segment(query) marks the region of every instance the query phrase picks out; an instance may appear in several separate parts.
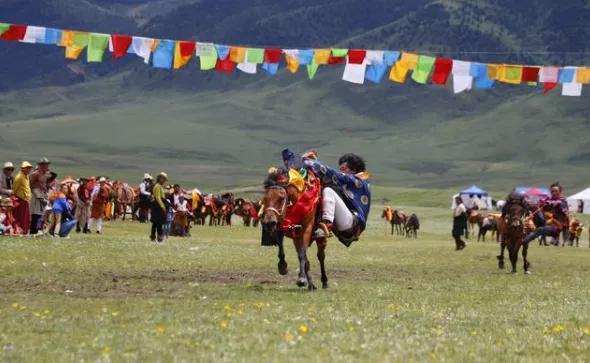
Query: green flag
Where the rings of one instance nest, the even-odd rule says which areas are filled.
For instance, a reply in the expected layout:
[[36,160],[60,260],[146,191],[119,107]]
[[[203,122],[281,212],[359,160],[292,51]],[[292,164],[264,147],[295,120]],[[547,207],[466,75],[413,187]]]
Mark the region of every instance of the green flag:
[[426,84],[434,65],[435,59],[434,57],[420,55],[418,58],[418,62],[417,67],[412,74],[411,78],[416,82],[422,84]]
[[334,48],[332,48],[331,51],[333,57],[344,57],[347,55],[348,51],[348,49]]
[[103,56],[107,47],[108,47],[109,41],[110,36],[106,34],[91,33],[88,39],[87,62],[102,62]]
[[258,48],[249,48],[247,51],[246,57],[246,61],[249,63],[255,63],[257,64],[264,63],[264,49]]
[[88,44],[89,34],[85,32],[74,32],[73,45],[74,46],[78,48],[84,48],[89,45]]
[[311,80],[314,78],[317,71],[319,67],[319,64],[316,63],[314,59],[310,65],[307,65],[307,70],[309,79]]
[[11,24],[4,23],[0,23],[0,35],[1,35],[9,29],[10,25]]

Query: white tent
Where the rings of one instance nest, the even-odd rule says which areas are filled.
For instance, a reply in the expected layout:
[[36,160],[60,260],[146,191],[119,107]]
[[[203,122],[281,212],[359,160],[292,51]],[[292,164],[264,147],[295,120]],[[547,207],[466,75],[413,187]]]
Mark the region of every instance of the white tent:
[[584,190],[567,198],[568,206],[571,212],[577,213],[590,214],[590,187]]

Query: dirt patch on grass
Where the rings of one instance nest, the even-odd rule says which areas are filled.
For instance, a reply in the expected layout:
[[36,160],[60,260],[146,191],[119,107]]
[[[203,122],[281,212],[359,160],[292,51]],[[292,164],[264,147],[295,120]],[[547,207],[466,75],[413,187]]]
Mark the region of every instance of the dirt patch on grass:
[[[0,293],[37,293],[64,294],[68,296],[88,298],[128,297],[132,296],[151,297],[190,296],[202,284],[235,285],[246,285],[257,286],[261,288],[277,286],[283,284],[288,285],[295,281],[296,271],[292,268],[288,276],[279,276],[276,270],[260,271],[211,271],[207,270],[183,271],[173,269],[163,270],[137,271],[137,273],[104,271],[98,274],[86,272],[81,272],[76,276],[70,278],[58,279],[29,278],[25,279],[6,279],[0,280]],[[376,277],[374,271],[350,270],[335,270],[327,272],[330,280],[349,280],[372,279]],[[319,280],[319,271],[314,273],[314,279]]]

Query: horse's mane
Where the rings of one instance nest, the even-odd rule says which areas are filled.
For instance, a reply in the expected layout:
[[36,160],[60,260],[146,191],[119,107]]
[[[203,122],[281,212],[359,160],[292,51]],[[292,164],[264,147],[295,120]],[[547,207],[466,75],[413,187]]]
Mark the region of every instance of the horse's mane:
[[274,168],[274,170],[268,174],[264,182],[264,188],[276,187],[278,186],[283,187],[287,185],[288,181],[288,172],[284,167]]

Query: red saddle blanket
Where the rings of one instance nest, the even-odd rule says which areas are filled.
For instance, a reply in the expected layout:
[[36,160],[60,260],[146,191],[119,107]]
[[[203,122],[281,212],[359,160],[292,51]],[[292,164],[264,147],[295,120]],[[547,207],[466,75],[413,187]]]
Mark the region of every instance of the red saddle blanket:
[[288,206],[284,218],[280,224],[279,229],[284,232],[290,238],[295,238],[295,232],[294,227],[302,225],[305,218],[311,214],[317,207],[321,198],[321,186],[318,178],[313,177],[308,180],[307,186],[304,192],[300,193],[296,202]]

